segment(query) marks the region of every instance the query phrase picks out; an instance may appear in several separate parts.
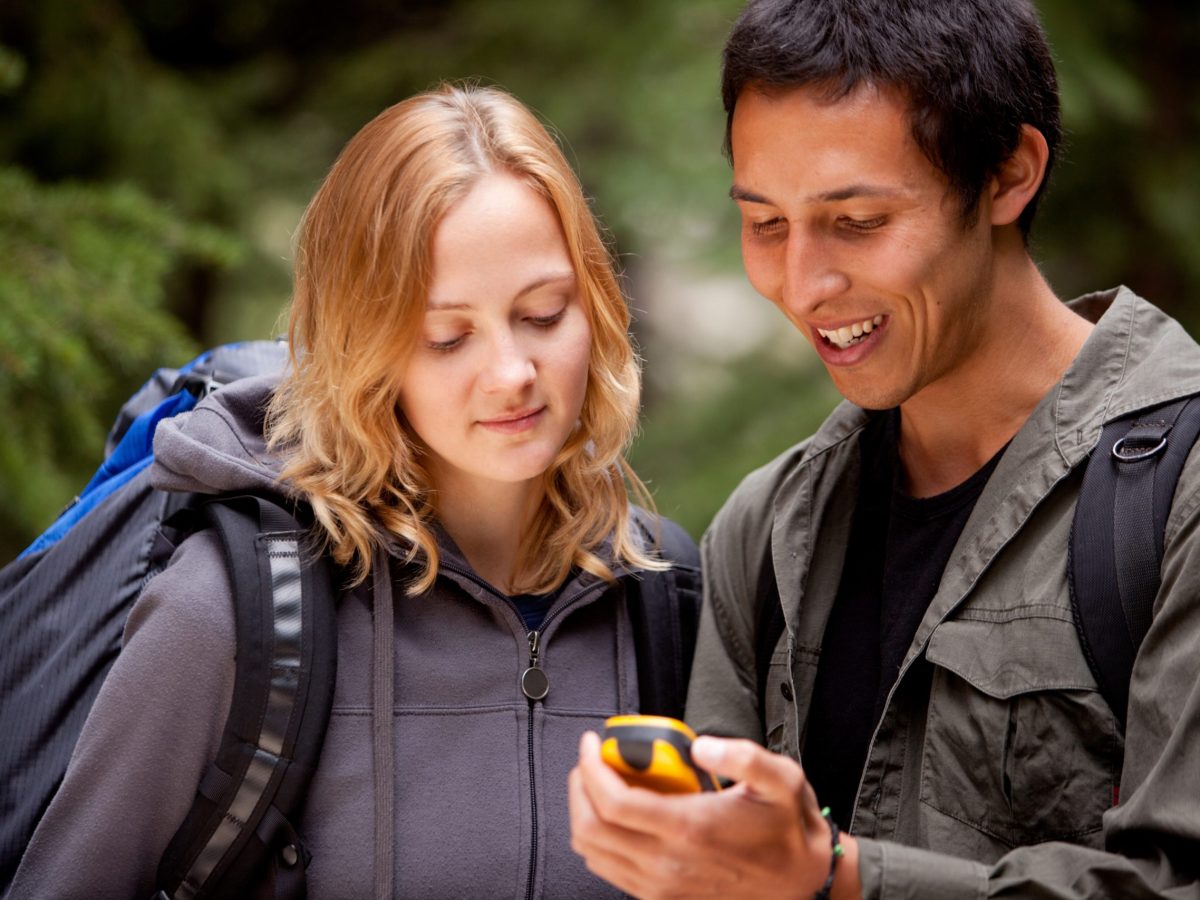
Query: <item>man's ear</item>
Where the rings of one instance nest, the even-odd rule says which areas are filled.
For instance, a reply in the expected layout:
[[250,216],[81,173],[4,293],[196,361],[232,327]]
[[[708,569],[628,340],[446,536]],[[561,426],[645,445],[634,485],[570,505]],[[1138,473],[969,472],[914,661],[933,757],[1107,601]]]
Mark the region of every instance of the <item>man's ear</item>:
[[1031,125],[1023,124],[1017,147],[1011,155],[1003,164],[991,184],[991,223],[997,227],[1015,222],[1040,187],[1045,176],[1049,153],[1047,142],[1043,134]]

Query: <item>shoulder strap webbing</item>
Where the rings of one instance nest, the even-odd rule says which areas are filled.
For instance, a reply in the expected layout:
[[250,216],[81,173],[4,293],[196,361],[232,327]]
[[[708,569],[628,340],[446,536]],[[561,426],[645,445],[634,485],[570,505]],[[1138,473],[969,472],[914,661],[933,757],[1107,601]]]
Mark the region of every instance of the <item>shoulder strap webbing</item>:
[[[664,572],[645,571],[639,580],[631,579],[626,602],[633,627],[638,675],[640,713],[683,718],[688,678],[694,653],[701,598],[700,561],[694,542],[678,524],[661,518],[652,527],[642,520],[643,513],[636,509],[633,516],[639,527],[652,538],[657,537],[661,557],[672,562],[672,568]],[[657,536],[649,531],[651,527],[657,528]]]
[[1068,579],[1074,618],[1084,653],[1105,699],[1123,726],[1125,721],[1130,677],[1137,650],[1150,624],[1153,605],[1159,586],[1165,527],[1176,486],[1185,461],[1200,432],[1200,398],[1192,397],[1119,419],[1106,425],[1087,465],[1074,516],[1068,552]]
[[218,756],[202,782],[193,807],[165,853],[159,867],[160,898],[194,898],[218,896],[304,897],[304,869],[308,857],[293,827],[318,760],[331,708],[336,666],[335,592],[332,568],[324,556],[307,552],[307,530],[286,510],[263,497],[239,496],[212,502],[205,508],[222,541],[234,595],[237,639],[235,685]]

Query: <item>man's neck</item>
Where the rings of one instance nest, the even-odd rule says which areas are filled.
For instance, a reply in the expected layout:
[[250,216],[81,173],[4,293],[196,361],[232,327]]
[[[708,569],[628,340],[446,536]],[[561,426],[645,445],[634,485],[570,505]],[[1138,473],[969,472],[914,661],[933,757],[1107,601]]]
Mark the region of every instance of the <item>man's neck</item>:
[[937,495],[963,482],[986,463],[1016,434],[1042,399],[1067,370],[1090,333],[1093,326],[1061,303],[1024,252],[998,280],[1006,289],[990,305],[993,321],[986,323],[984,336],[969,363],[950,377],[928,386],[901,405],[900,455],[908,494],[920,497]]

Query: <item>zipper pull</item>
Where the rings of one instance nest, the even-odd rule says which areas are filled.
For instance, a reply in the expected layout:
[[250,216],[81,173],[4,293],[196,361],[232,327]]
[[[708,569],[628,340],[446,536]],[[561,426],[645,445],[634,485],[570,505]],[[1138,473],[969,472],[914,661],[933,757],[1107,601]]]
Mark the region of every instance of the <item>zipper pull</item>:
[[549,689],[549,683],[546,674],[539,666],[539,652],[540,634],[535,629],[528,634],[530,656],[529,667],[525,669],[520,678],[521,690],[530,701],[540,701],[547,696]]

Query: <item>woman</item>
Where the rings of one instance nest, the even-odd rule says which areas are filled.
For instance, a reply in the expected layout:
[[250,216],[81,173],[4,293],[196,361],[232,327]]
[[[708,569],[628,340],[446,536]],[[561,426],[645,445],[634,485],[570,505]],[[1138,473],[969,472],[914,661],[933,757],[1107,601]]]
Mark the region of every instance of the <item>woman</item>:
[[[311,859],[306,880],[312,897],[602,896],[612,890],[591,876],[570,849],[564,788],[581,732],[613,714],[639,708],[635,637],[625,606],[628,585],[666,567],[632,517],[626,489],[646,493],[622,457],[635,426],[640,376],[627,334],[628,312],[580,186],[550,135],[518,101],[495,89],[445,86],[387,109],[350,140],[305,213],[298,242],[290,330],[294,366],[284,379],[249,379],[220,390],[192,413],[162,424],[156,437],[155,485],[168,490],[216,493],[286,490],[308,501],[325,551],[348,572],[349,588],[338,609],[338,662],[332,714],[298,829]],[[124,649],[100,693],[63,784],[23,859],[11,896],[149,896],[157,886],[154,871],[217,750],[233,687],[234,626],[229,578],[213,533],[204,530],[183,541],[165,572],[150,582],[128,620]]]

